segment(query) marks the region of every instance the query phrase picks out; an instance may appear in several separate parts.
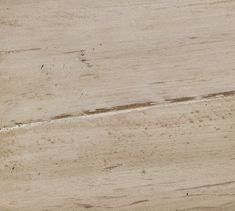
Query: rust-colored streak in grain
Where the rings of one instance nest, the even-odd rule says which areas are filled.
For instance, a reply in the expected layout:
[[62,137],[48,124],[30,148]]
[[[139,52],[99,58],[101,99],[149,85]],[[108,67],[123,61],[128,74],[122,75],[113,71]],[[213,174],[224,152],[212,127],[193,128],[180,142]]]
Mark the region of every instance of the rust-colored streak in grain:
[[174,103],[183,102],[190,101],[196,99],[195,97],[179,97],[181,98],[176,98],[168,99],[164,100],[170,103]]
[[156,105],[156,103],[152,102],[145,102],[143,103],[136,103],[124,105],[117,106],[109,108],[102,108],[96,109],[92,111],[87,110],[83,112],[83,114],[88,115],[103,113],[105,113],[113,111],[119,111],[131,109],[135,109],[139,108],[148,107]]
[[53,120],[55,120],[67,118],[74,116],[71,114],[61,114],[63,115],[59,115],[51,118]]
[[231,91],[223,92],[213,93],[206,95],[202,96],[202,98],[211,98],[215,97],[222,96],[226,97],[233,96],[235,95],[235,90],[233,90]]

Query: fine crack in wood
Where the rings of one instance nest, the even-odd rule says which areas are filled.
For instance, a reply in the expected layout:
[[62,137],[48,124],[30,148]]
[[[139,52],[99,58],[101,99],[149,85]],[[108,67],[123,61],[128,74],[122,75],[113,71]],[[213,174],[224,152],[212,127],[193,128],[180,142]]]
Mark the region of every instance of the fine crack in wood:
[[86,117],[105,114],[108,113],[113,114],[117,114],[120,112],[130,111],[134,111],[140,109],[150,108],[154,106],[163,106],[169,104],[181,103],[188,102],[195,103],[200,102],[203,100],[210,100],[217,99],[220,97],[230,97],[235,95],[235,91],[227,91],[225,92],[211,93],[211,94],[195,97],[196,96],[190,97],[182,97],[178,98],[166,99],[165,101],[155,102],[151,101],[151,102],[136,103],[124,105],[116,106],[109,108],[102,108],[96,109],[93,111],[86,110],[81,113],[62,114],[54,117],[50,117],[52,118],[48,120],[47,119],[43,120],[33,121],[28,121],[24,123],[23,122],[19,123],[15,123],[16,125],[17,126],[9,127],[4,127],[0,128],[0,132],[5,132],[11,130],[29,126],[35,126],[39,124],[47,123],[51,123],[55,121],[60,120],[72,118]]

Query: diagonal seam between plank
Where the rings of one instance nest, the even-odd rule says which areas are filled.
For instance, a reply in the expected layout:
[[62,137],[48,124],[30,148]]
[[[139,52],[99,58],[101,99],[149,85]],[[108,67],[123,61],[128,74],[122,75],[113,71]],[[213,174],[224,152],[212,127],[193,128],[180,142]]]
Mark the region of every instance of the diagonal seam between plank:
[[6,127],[0,128],[0,133],[3,132],[11,131],[16,129],[36,126],[44,124],[47,124],[67,119],[82,118],[89,118],[91,117],[96,118],[101,116],[110,115],[114,115],[122,113],[126,113],[128,112],[144,110],[149,108],[158,107],[168,106],[177,104],[194,103],[223,99],[229,97],[235,96],[235,90],[230,91],[213,93],[212,93],[205,95],[199,96],[183,97],[166,99],[163,101],[155,102],[153,101],[138,103],[129,104],[116,106],[108,108],[100,108],[93,110],[86,110],[82,112],[79,113],[63,114],[56,116],[52,117],[49,119],[31,121],[20,123],[16,123],[16,125],[11,127]]

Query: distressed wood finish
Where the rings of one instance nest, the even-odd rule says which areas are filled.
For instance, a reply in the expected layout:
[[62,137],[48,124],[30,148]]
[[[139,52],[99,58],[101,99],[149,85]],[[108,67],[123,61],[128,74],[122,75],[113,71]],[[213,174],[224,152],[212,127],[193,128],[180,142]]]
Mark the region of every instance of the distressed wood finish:
[[235,211],[235,206],[235,2],[231,0],[166,0],[101,0],[97,1],[91,0],[0,0],[0,211],[15,211],[100,210],[201,211]]

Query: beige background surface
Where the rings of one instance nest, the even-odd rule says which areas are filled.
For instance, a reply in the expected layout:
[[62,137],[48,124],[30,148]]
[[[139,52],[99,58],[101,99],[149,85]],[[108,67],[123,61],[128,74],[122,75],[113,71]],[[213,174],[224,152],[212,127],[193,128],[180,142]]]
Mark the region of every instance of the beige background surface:
[[173,0],[169,1],[153,0],[133,0],[129,1],[105,0],[47,0],[1,0],[0,5],[0,205],[0,210],[136,210],[208,211],[235,210],[235,35],[235,2],[231,0],[220,1],[214,0]]

